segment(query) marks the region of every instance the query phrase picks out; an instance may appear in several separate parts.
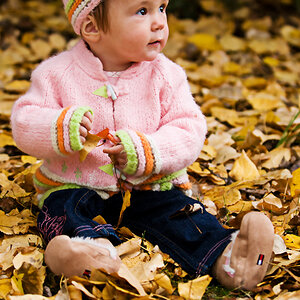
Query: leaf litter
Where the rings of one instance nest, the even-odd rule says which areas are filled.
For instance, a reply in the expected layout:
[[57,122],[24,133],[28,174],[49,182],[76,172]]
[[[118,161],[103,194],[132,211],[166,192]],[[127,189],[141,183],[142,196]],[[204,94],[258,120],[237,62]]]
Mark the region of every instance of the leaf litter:
[[[300,95],[300,17],[289,8],[292,1],[276,1],[285,8],[280,14],[258,9],[256,2],[250,0],[236,1],[238,7],[232,11],[226,9],[223,2],[215,0],[200,0],[203,12],[198,20],[178,19],[174,15],[169,16],[170,38],[164,53],[186,70],[193,95],[207,118],[208,134],[203,150],[198,159],[188,169],[193,188],[193,196],[198,199],[228,228],[238,228],[242,218],[249,210],[263,211],[272,221],[277,235],[274,250],[274,259],[264,280],[252,294],[237,290],[229,291],[218,286],[208,275],[194,279],[185,272],[167,255],[141,237],[134,236],[127,227],[117,229],[124,242],[117,248],[122,261],[122,267],[119,274],[108,275],[99,270],[93,270],[90,278],[61,278],[52,274],[43,262],[44,244],[35,227],[38,211],[36,198],[32,183],[32,177],[40,162],[35,158],[26,155],[17,149],[12,137],[9,119],[14,101],[29,88],[31,71],[44,59],[75,44],[77,40],[63,13],[60,1],[32,1],[9,0],[0,4],[0,219],[0,298],[5,299],[199,299],[235,298],[244,299],[298,299],[300,295],[300,215]],[[91,136],[88,145],[82,152],[82,160],[97,146],[99,138]],[[98,222],[103,221],[99,215]]]

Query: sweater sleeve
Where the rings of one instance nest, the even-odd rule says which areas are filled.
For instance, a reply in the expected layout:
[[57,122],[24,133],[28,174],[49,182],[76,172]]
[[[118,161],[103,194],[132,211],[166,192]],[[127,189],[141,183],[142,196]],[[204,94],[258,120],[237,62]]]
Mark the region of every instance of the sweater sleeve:
[[92,111],[87,107],[75,106],[63,107],[59,98],[59,94],[60,84],[49,68],[47,69],[43,64],[32,73],[32,83],[28,92],[17,100],[13,108],[11,119],[13,137],[18,147],[26,153],[41,158],[48,158],[57,155],[67,155],[76,151],[80,150],[83,146],[80,141],[79,127],[83,116],[87,111]]
[[191,94],[185,72],[178,65],[173,65],[167,74],[162,74],[162,79],[165,87],[161,91],[160,99],[161,103],[161,118],[160,125],[157,131],[146,134],[141,132],[130,130],[121,130],[116,133],[121,140],[127,153],[128,161],[127,166],[123,171],[127,174],[135,177],[146,176],[157,174],[170,174],[185,168],[197,159],[203,146],[207,130],[206,121],[199,107],[195,102]]

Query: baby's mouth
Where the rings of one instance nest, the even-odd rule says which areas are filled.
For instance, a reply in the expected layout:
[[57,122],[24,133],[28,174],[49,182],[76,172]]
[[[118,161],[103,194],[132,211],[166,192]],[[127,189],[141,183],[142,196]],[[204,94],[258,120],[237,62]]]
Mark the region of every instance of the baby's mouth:
[[160,40],[156,40],[156,41],[151,42],[147,45],[156,45],[160,44],[161,41]]

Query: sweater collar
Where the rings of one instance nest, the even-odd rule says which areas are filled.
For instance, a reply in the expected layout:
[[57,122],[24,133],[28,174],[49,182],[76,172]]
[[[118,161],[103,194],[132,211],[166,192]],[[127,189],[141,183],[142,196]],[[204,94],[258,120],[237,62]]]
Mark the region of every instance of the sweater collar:
[[[107,76],[105,74],[103,70],[103,65],[99,58],[96,57],[87,47],[84,41],[80,40],[71,50],[73,56],[77,65],[86,73],[91,77],[97,79],[107,80]],[[142,73],[145,68],[150,62],[144,61],[145,62],[135,63],[130,67],[127,70],[123,71],[120,78],[125,79],[129,79]]]

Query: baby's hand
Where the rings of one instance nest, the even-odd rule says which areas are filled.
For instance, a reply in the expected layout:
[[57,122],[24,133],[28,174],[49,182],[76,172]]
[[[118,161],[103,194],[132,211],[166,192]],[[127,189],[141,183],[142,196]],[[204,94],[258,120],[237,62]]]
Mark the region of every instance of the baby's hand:
[[[126,167],[127,161],[127,155],[122,144],[118,144],[113,146],[112,147],[103,149],[103,152],[108,154],[110,157],[116,168],[117,168],[120,170],[124,169]],[[120,142],[120,139],[117,137],[115,138],[118,143]]]
[[83,145],[86,141],[86,139],[88,132],[89,131],[90,131],[92,127],[92,123],[93,119],[92,114],[90,112],[86,112],[88,113],[85,113],[80,124],[79,132],[80,134],[80,140]]

